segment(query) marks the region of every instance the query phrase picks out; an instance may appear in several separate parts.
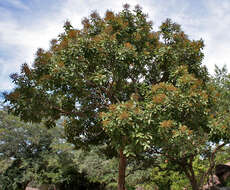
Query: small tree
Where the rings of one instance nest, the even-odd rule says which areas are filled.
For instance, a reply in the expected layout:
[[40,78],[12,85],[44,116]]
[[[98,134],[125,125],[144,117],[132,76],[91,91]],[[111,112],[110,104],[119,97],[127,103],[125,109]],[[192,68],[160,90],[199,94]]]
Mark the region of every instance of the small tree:
[[[160,30],[156,32],[152,31],[152,23],[147,21],[147,17],[142,11],[139,6],[136,6],[133,12],[129,10],[129,6],[125,5],[123,10],[116,14],[108,10],[104,18],[102,18],[95,12],[91,14],[89,19],[85,18],[82,22],[83,28],[79,30],[72,27],[68,21],[65,25],[65,32],[59,36],[58,40],[52,40],[50,49],[47,51],[40,49],[37,52],[33,67],[30,69],[26,63],[22,67],[21,74],[13,74],[11,77],[16,87],[11,93],[6,93],[5,98],[10,104],[10,108],[11,112],[19,116],[24,120],[28,121],[39,122],[44,119],[49,127],[55,124],[55,120],[59,119],[63,115],[66,119],[64,125],[67,138],[78,147],[86,146],[89,144],[106,144],[115,149],[120,160],[119,165],[118,190],[125,190],[125,178],[126,156],[131,153],[126,146],[129,142],[126,137],[126,133],[121,132],[118,125],[114,127],[110,133],[103,126],[107,126],[105,121],[101,122],[100,113],[109,111],[112,111],[115,104],[120,104],[121,109],[125,109],[134,106],[123,102],[129,101],[132,94],[135,94],[132,101],[139,96],[141,100],[142,92],[143,87],[169,81],[170,73],[174,71],[179,65],[187,65],[188,72],[192,74],[199,79],[206,81],[207,77],[207,73],[205,68],[201,66],[203,44],[202,40],[195,41],[188,38],[181,29],[179,25],[172,23],[169,19],[161,25]],[[135,137],[140,140],[137,147],[136,153],[148,148],[147,144],[143,140],[152,139],[151,134],[145,133],[145,128],[140,128],[134,136],[130,136],[130,147],[134,147]],[[124,122],[128,118],[127,113],[123,112],[119,116]]]

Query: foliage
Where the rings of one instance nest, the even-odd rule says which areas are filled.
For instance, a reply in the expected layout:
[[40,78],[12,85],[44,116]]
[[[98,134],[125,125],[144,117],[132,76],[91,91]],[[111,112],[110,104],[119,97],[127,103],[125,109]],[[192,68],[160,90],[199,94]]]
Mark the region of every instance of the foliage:
[[[106,147],[102,146],[92,146],[90,151],[86,150],[78,150],[73,154],[75,155],[74,160],[75,164],[79,166],[80,172],[86,173],[88,179],[93,182],[99,182],[105,184],[105,188],[109,190],[117,189],[117,176],[118,168],[117,170],[118,160],[116,157],[110,158],[106,157],[100,150]],[[150,180],[151,164],[146,162],[138,161],[138,162],[133,159],[127,163],[126,186],[127,189],[133,189],[141,184],[146,183]]]
[[[216,102],[215,90],[207,83],[194,77],[194,75],[189,73],[186,66],[179,66],[174,72],[170,73],[168,83],[159,83],[145,88],[140,102],[134,95],[129,101],[116,104],[110,105],[110,110],[101,114],[103,125],[105,132],[112,136],[114,147],[122,147],[127,156],[134,154],[141,149],[150,152],[148,156],[160,155],[162,159],[176,166],[175,170],[184,173],[189,180],[193,188],[196,189],[203,185],[207,170],[196,172],[194,166],[194,161],[205,162],[201,159],[195,159],[201,156],[205,159],[210,159],[213,155],[212,143],[210,143],[214,134],[214,127],[210,124],[211,120],[212,109]],[[120,136],[126,137],[121,140],[118,137]],[[223,129],[221,132],[224,133]]]
[[27,168],[33,167],[31,166],[40,161],[41,158],[40,153],[42,152],[49,151],[49,146],[52,141],[52,137],[49,133],[45,132],[47,130],[36,125],[32,125],[20,122],[19,118],[15,117],[11,115],[8,115],[6,111],[0,110],[0,129],[1,133],[0,138],[1,143],[0,148],[0,157],[2,163],[9,163],[7,168],[6,166],[1,172],[2,184],[2,188],[11,189],[9,188],[15,189],[19,187],[24,188],[27,184],[30,179],[30,176],[27,176],[23,165],[27,164]]
[[219,139],[221,139],[228,144],[230,135],[229,131],[230,127],[229,125],[230,119],[229,111],[230,107],[229,102],[230,95],[229,91],[230,87],[230,77],[227,70],[225,65],[222,69],[221,69],[216,66],[215,67],[215,74],[212,78],[212,82],[213,88],[215,88],[216,103],[214,107],[212,109],[212,113],[210,121],[210,125],[212,126],[213,130],[213,134],[214,140]]
[[[212,126],[213,140],[215,141],[221,139],[224,144],[228,144],[228,146],[225,146],[221,152],[217,154],[215,162],[215,166],[217,164],[223,164],[227,162],[229,162],[229,145],[230,125],[229,127],[230,117],[229,113],[230,107],[229,101],[230,95],[230,76],[227,69],[225,64],[222,68],[220,68],[215,65],[215,72],[213,77],[212,75],[212,84],[216,91],[216,97],[217,97],[215,106],[212,109],[212,113],[210,121],[210,125]],[[229,182],[228,184],[225,185],[229,185]]]
[[99,182],[106,185],[106,189],[113,189],[115,185],[116,188],[116,181],[117,175],[116,177],[117,169],[117,159],[115,158],[110,159],[105,157],[105,155],[100,153],[99,151],[99,147],[91,147],[90,151],[81,150],[77,150],[74,155],[74,163],[79,166],[79,170],[84,173],[87,174],[87,177],[90,181],[95,182]]
[[98,113],[102,111],[107,111],[110,104],[117,103],[129,100],[131,94],[140,91],[140,87],[144,84],[150,85],[168,81],[169,73],[179,66],[184,64],[188,66],[189,73],[192,73],[199,78],[205,78],[205,68],[201,67],[203,41],[190,41],[181,29],[179,25],[173,23],[169,20],[162,24],[159,32],[153,32],[151,23],[147,21],[147,17],[138,6],[131,12],[126,5],[125,7],[118,15],[108,10],[104,18],[100,18],[98,14],[92,13],[89,19],[83,19],[83,30],[74,29],[67,21],[65,27],[65,32],[59,36],[58,40],[52,40],[50,49],[46,51],[39,49],[32,69],[25,64],[22,67],[21,74],[12,74],[11,77],[16,86],[13,92],[5,94],[5,98],[10,102],[10,111],[25,120],[39,122],[43,118],[47,119],[47,124],[51,124],[63,114],[67,117],[65,124],[66,134],[70,141],[78,145],[85,144],[91,141],[97,142],[101,142],[101,136],[105,140],[105,134],[102,128],[99,120]]
[[172,170],[172,166],[171,166],[167,163],[162,163],[157,167],[153,168],[151,174],[151,185],[150,187],[156,186],[157,188],[161,190],[165,189],[180,190],[184,187],[188,187],[189,186],[189,182],[185,175],[183,175],[183,173],[176,172]]
[[73,189],[76,187],[83,189],[87,189],[100,188],[100,183],[91,183],[86,177],[85,173],[80,173],[77,164],[73,161],[74,155],[73,146],[65,142],[63,135],[63,130],[60,126],[54,129],[48,130],[44,126],[21,122],[18,118],[11,115],[8,115],[6,111],[0,110],[0,129],[1,133],[0,138],[1,143],[0,146],[0,155],[1,165],[5,166],[1,168],[0,174],[1,184],[1,189],[25,189],[28,183],[32,182],[36,185],[43,184],[54,184],[58,186],[62,189]]

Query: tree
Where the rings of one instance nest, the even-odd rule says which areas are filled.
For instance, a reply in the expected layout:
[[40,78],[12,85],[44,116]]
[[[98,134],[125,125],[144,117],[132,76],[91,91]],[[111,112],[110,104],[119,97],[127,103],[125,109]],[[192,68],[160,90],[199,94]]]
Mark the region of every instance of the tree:
[[[223,145],[225,145],[229,144],[230,130],[229,132],[230,126],[229,127],[230,118],[229,111],[230,107],[229,103],[230,93],[229,95],[230,83],[230,76],[226,67],[226,65],[221,68],[218,68],[215,64],[215,71],[214,76],[211,77],[211,82],[214,89],[215,87],[215,94],[217,98],[216,99],[215,106],[213,106],[210,120],[209,125],[212,126],[212,141],[216,143],[216,142],[221,141]],[[220,157],[220,155],[223,156],[226,154],[228,150],[228,145],[226,148],[225,146],[223,151],[217,155]],[[213,159],[212,164],[212,169],[218,163],[220,164],[224,164],[224,162],[221,163],[220,161],[216,160]]]
[[[193,74],[189,74],[188,70],[186,66],[180,66],[169,74],[169,79],[167,83],[162,82],[145,88],[141,100],[133,98],[129,101],[111,106],[111,110],[101,115],[104,125],[104,129],[112,138],[113,147],[122,147],[127,156],[134,154],[139,150],[149,152],[149,156],[152,157],[159,155],[164,158],[166,162],[170,162],[174,165],[178,167],[177,170],[184,172],[190,181],[193,190],[197,190],[200,186],[194,172],[193,163],[198,155],[202,155],[212,146],[207,143],[210,141],[211,130],[208,125],[209,117],[214,100],[213,94],[208,85],[193,76]],[[118,137],[119,136],[125,137],[122,142]]]
[[[129,100],[132,94],[141,99],[141,92],[143,87],[147,85],[155,85],[169,80],[170,73],[174,71],[179,65],[187,65],[188,72],[194,74],[198,79],[207,80],[207,72],[205,68],[201,66],[203,44],[202,40],[195,41],[189,39],[180,28],[181,27],[168,19],[161,26],[159,31],[153,32],[151,22],[147,21],[147,15],[144,14],[139,6],[136,6],[134,10],[130,11],[129,6],[125,5],[123,10],[116,14],[108,10],[104,18],[102,18],[95,12],[90,15],[89,19],[86,18],[82,21],[83,29],[74,29],[69,22],[66,21],[64,34],[59,35],[58,39],[52,40],[50,49],[46,51],[38,49],[32,69],[26,64],[22,65],[21,74],[12,74],[11,77],[16,87],[11,93],[5,93],[5,99],[10,103],[10,111],[19,116],[26,121],[40,122],[45,119],[48,127],[54,126],[56,120],[63,116],[66,118],[65,123],[65,132],[69,142],[73,142],[76,146],[81,147],[91,144],[106,144],[117,151],[119,160],[118,190],[125,190],[126,153],[123,144],[115,145],[118,139],[122,142],[126,141],[124,133],[120,136],[106,132],[102,126],[100,115],[99,113],[106,112],[112,109],[114,104],[125,102]],[[140,142],[139,152],[142,152],[142,147],[145,149]],[[126,115],[121,115],[125,119]],[[144,135],[140,135],[140,140]]]
[[[213,116],[213,122],[217,122],[219,125],[220,121],[223,125],[222,126],[226,125],[224,123],[228,124],[229,122],[229,115],[230,107],[229,103],[230,95],[229,91],[230,89],[230,76],[226,67],[226,65],[222,68],[217,68],[219,67],[215,66],[215,73],[213,77],[212,78],[212,84],[216,91],[216,96],[218,97],[215,108],[214,106],[213,109],[213,113],[212,118]],[[229,137],[225,135],[229,135],[227,132],[226,134],[222,134],[222,138],[227,138]]]
[[[17,117],[7,114],[8,111],[0,110],[0,143],[0,159],[2,163],[7,163],[7,167],[1,168],[0,172],[1,182],[1,189],[25,189],[26,185],[29,183],[30,179],[29,174],[28,176],[24,168],[30,168],[34,164],[38,163],[41,159],[41,153],[46,152],[50,150],[50,145],[52,142],[52,136],[48,133],[47,133],[45,128],[42,128],[37,125],[33,125],[26,124],[20,121]],[[27,163],[27,167],[23,167],[24,164]]]
[[17,117],[7,114],[5,110],[0,110],[0,162],[1,166],[0,173],[1,189],[5,190],[10,189],[18,190],[19,189],[25,189],[27,185],[32,183],[36,186],[43,184],[52,184],[58,186],[63,190],[67,189],[69,190],[77,188],[82,189],[98,189],[103,186],[99,183],[95,181],[94,183],[89,181],[84,172],[80,173],[78,167],[74,161],[74,153],[73,146],[65,142],[63,138],[63,129],[59,127],[48,130],[43,126],[38,124],[34,125],[20,121]]

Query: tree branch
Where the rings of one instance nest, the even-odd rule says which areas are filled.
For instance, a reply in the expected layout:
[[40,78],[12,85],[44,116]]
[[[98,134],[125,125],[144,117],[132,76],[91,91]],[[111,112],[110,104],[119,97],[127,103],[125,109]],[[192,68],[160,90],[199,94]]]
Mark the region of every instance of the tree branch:
[[208,168],[207,172],[205,172],[201,178],[200,182],[199,184],[203,186],[204,184],[205,177],[206,179],[211,173],[212,175],[212,171],[215,166],[215,162],[214,161],[216,153],[223,147],[228,143],[223,143],[219,145],[213,150],[213,152],[211,154],[209,161],[210,165],[209,170]]

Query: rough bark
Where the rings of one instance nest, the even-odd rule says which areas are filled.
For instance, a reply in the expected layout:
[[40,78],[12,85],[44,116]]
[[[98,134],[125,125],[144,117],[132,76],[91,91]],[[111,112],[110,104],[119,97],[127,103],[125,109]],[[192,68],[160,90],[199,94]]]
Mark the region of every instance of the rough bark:
[[126,158],[124,154],[122,149],[120,149],[119,154],[119,169],[118,184],[118,190],[125,190],[125,179],[126,163]]

